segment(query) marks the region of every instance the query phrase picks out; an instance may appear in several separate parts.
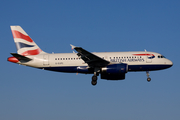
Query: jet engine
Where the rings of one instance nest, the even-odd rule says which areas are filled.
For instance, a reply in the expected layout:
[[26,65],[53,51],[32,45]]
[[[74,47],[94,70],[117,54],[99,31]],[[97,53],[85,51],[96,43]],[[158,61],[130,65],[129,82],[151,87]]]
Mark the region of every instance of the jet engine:
[[101,79],[114,80],[121,80],[125,79],[125,74],[127,73],[128,69],[128,65],[126,64],[120,63],[122,64],[115,64],[109,65],[105,67],[101,68]]

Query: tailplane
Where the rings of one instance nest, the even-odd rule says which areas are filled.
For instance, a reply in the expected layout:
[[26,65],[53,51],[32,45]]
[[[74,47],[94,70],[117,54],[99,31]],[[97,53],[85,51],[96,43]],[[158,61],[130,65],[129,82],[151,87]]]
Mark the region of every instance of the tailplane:
[[44,54],[45,52],[41,50],[38,46],[29,36],[20,26],[10,26],[11,28],[12,34],[14,39],[15,45],[16,43],[17,53],[23,56],[33,55]]

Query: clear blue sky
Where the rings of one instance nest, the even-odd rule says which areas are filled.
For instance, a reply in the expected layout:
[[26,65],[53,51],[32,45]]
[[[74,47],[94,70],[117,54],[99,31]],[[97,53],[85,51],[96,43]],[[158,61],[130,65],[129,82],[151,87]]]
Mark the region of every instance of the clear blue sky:
[[[179,76],[180,58],[179,54],[180,48],[180,0],[86,0],[72,0],[62,1],[48,0],[44,1],[34,0],[4,0],[0,2],[0,46],[1,50],[0,89],[0,120],[92,120],[169,120],[179,120],[180,116],[179,112],[180,108],[180,81]],[[69,44],[80,46],[91,52],[120,51],[142,51],[144,50],[157,52],[162,54],[174,62],[174,66],[166,70],[150,72],[150,76],[152,80],[149,84],[146,80],[146,72],[127,73],[124,81],[108,81],[99,79],[96,87],[91,85],[91,75],[61,73],[41,70],[23,66],[7,62],[7,58],[10,57],[10,52],[16,52],[16,49],[10,28],[10,25],[20,25],[43,50],[50,53],[72,52]]]

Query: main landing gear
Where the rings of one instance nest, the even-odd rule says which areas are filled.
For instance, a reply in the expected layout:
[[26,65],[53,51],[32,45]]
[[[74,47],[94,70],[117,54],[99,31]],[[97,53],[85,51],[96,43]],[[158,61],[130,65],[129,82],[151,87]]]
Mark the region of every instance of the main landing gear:
[[149,71],[146,71],[147,79],[148,82],[152,81],[150,80],[152,79],[148,76],[150,76]]
[[97,77],[98,76],[94,75],[93,74],[91,83],[94,87],[97,83]]
[[97,68],[95,68],[94,75],[93,74],[91,83],[94,87],[97,83],[97,81],[98,77],[97,77],[99,74],[99,69]]

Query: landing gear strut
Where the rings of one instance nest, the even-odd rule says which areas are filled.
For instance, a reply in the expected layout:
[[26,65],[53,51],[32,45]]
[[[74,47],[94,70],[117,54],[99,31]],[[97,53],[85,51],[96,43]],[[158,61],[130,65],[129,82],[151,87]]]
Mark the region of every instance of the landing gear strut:
[[148,82],[152,81],[150,80],[152,79],[148,76],[150,76],[149,71],[146,71],[147,79]]

